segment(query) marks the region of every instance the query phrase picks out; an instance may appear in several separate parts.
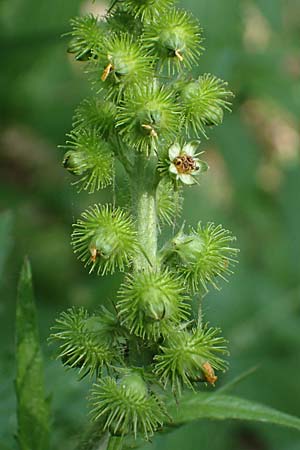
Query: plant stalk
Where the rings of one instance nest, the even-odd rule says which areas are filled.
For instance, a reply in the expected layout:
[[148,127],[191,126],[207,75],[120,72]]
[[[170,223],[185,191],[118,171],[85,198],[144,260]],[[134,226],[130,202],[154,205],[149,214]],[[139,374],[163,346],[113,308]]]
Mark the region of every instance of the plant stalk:
[[123,438],[119,437],[111,436],[110,437],[107,447],[107,450],[122,450],[123,446]]
[[136,220],[138,237],[138,241],[142,250],[141,254],[136,257],[134,264],[135,270],[149,269],[149,265],[154,270],[156,265],[157,243],[157,223],[156,200],[155,175],[155,165],[153,160],[141,153],[137,154],[132,177],[132,200],[133,214]]

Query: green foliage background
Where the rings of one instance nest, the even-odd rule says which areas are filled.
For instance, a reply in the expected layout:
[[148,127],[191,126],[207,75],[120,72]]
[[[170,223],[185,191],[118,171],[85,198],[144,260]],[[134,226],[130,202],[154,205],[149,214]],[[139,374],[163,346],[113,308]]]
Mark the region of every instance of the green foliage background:
[[[199,220],[220,222],[237,236],[240,249],[240,262],[235,275],[220,293],[212,292],[205,298],[204,306],[207,319],[222,327],[230,343],[230,370],[220,381],[220,385],[253,366],[258,366],[257,371],[235,389],[237,394],[299,416],[300,390],[298,379],[300,368],[300,209],[299,205],[300,177],[299,165],[300,69],[299,43],[300,33],[300,4],[298,0],[185,0],[182,5],[198,16],[206,36],[206,50],[195,73],[211,72],[226,80],[236,95],[232,114],[226,116],[224,125],[212,131],[210,140],[201,144],[212,169],[202,179],[201,186],[188,189],[184,210],[186,221],[194,225]],[[62,153],[56,146],[64,143],[65,133],[69,132],[74,108],[90,90],[78,63],[74,65],[66,53],[67,41],[59,36],[69,29],[68,20],[82,9],[81,1],[73,0],[42,2],[35,0],[13,0],[0,3],[1,72],[0,77],[0,212],[7,212],[0,219],[0,343],[0,450],[17,448],[13,436],[16,429],[14,386],[14,325],[16,286],[23,256],[27,254],[31,260],[37,301],[41,336],[45,354],[47,392],[52,394],[53,424],[52,448],[72,449],[86,421],[86,390],[72,372],[64,372],[60,364],[52,360],[46,341],[50,326],[59,312],[74,304],[92,307],[113,298],[119,282],[118,276],[101,278],[89,276],[72,254],[69,244],[72,220],[86,207],[94,201],[107,201],[112,198],[108,189],[99,195],[77,194],[61,165]],[[152,450],[195,450],[297,450],[300,446],[299,433],[268,425],[201,421],[155,439]],[[120,175],[115,183],[117,193],[125,184]]]

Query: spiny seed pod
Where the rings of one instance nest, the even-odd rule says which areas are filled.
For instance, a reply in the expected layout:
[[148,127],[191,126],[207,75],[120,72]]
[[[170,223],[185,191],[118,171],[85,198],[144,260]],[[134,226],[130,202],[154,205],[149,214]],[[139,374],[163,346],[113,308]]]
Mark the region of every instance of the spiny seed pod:
[[133,12],[128,10],[125,5],[116,4],[116,8],[112,8],[112,9],[106,18],[106,22],[111,33],[115,33],[120,34],[125,33],[129,33],[137,37],[141,34],[142,28],[142,24],[140,20],[133,14]]
[[174,4],[174,0],[126,0],[125,6],[128,10],[133,13],[135,17],[140,18],[147,23],[149,21],[156,17],[160,17],[161,15],[165,14],[166,10]]
[[88,318],[86,322],[88,328],[90,332],[95,334],[102,341],[111,346],[120,348],[120,346],[124,344],[124,335],[123,330],[116,315],[111,312],[101,305],[94,315]]
[[78,186],[78,191],[85,190],[91,193],[107,186],[112,183],[113,177],[113,164],[114,160],[111,146],[103,139],[99,135],[97,130],[93,128],[88,129],[74,130],[68,135],[69,139],[63,147],[68,149],[64,156],[63,165],[67,170],[79,178],[73,184]]
[[192,230],[187,236],[182,228],[177,235],[173,238],[171,246],[167,251],[168,255],[165,257],[175,256],[175,263],[180,274],[184,277],[185,281],[192,291],[196,292],[202,287],[206,293],[208,291],[207,284],[211,284],[217,289],[219,288],[215,278],[219,277],[226,281],[226,275],[233,274],[229,266],[237,262],[235,258],[239,250],[229,246],[235,239],[228,230],[223,229],[221,225],[215,226],[212,222],[203,227],[200,222],[196,230]]
[[72,31],[66,34],[73,36],[69,46],[68,51],[70,53],[74,53],[77,60],[84,61],[94,57],[96,52],[101,46],[103,40],[104,30],[103,24],[101,25],[96,17],[91,14],[80,17],[76,17],[70,21],[72,27]]
[[155,395],[149,392],[146,384],[141,375],[134,371],[130,371],[118,381],[110,377],[105,377],[93,386],[91,393],[91,404],[92,408],[91,413],[93,420],[97,421],[102,420],[104,423],[104,430],[108,430],[112,435],[125,435],[132,434],[136,437],[138,433],[143,434],[146,439],[153,435],[156,430],[162,426],[167,417],[165,412],[165,408]]
[[131,262],[132,258],[137,252],[137,244],[136,233],[132,219],[125,211],[119,208],[114,209],[109,205],[101,205],[95,204],[83,213],[81,217],[74,226],[74,230],[72,234],[72,244],[75,252],[80,260],[84,262],[85,266],[91,266],[90,271],[96,270],[98,274],[113,273],[117,267],[121,272]]
[[139,43],[134,41],[133,36],[126,33],[120,34],[115,33],[106,38],[103,44],[103,49],[99,54],[99,61],[96,66],[96,71],[99,71],[97,77],[103,88],[108,88],[107,97],[119,97],[123,89],[142,80],[152,75],[152,65],[151,58],[146,54],[144,49]]
[[181,120],[180,110],[174,100],[173,92],[162,86],[161,87],[151,80],[146,84],[137,86],[126,93],[122,105],[119,109],[117,125],[120,129],[120,134],[124,135],[124,139],[131,145],[139,151],[150,153],[151,149],[156,149],[158,141],[164,139],[171,139],[179,131]]
[[65,312],[61,313],[60,317],[56,321],[56,325],[51,329],[56,332],[50,335],[50,339],[59,343],[59,351],[58,356],[62,361],[64,365],[73,368],[79,368],[79,372],[83,377],[90,373],[91,378],[94,374],[98,375],[101,371],[102,367],[110,365],[113,359],[118,358],[118,354],[117,350],[110,346],[96,330],[91,327],[89,321],[93,320],[84,308],[71,308]]
[[205,381],[213,385],[217,379],[214,373],[214,369],[225,371],[227,364],[219,355],[227,355],[226,342],[223,337],[219,336],[221,330],[217,328],[208,328],[207,326],[201,329],[195,329],[190,332],[186,330],[182,330],[168,334],[165,345],[160,347],[161,354],[155,356],[156,363],[154,371],[160,378],[162,383],[166,386],[170,383],[172,387],[173,392],[180,395],[183,385],[193,388],[193,382]]
[[115,104],[107,100],[104,100],[100,98],[91,98],[89,99],[85,99],[78,107],[75,112],[73,120],[73,127],[77,130],[95,129],[99,135],[106,139],[109,138],[110,134],[114,129],[116,113],[117,112]]
[[183,289],[180,280],[176,278],[166,270],[162,272],[157,271],[153,272],[138,272],[131,276],[127,277],[119,292],[119,300],[116,306],[119,313],[121,322],[133,333],[144,338],[145,337],[156,340],[162,335],[166,334],[171,327],[186,319],[189,308],[182,295]]
[[228,100],[234,95],[227,89],[227,83],[210,74],[206,74],[199,77],[197,81],[192,81],[182,84],[183,88],[180,92],[180,96],[184,109],[185,123],[187,131],[188,132],[192,131],[197,137],[200,132],[207,138],[205,126],[212,126],[222,124],[223,118],[224,110],[230,111],[231,102]]
[[202,31],[197,21],[190,15],[183,11],[173,8],[168,12],[158,17],[152,22],[148,24],[145,28],[143,39],[145,45],[149,50],[152,55],[159,58],[159,64],[160,70],[167,65],[168,73],[173,73],[184,68],[191,68],[203,49],[200,45],[202,41]]

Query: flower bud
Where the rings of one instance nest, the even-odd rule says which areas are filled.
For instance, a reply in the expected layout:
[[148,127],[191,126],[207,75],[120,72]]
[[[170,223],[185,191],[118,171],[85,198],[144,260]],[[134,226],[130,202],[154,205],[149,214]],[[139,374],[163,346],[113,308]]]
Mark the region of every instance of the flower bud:
[[147,23],[148,22],[163,14],[165,14],[168,9],[173,5],[174,1],[175,0],[127,0],[126,5],[127,9],[135,15],[135,17],[140,18]]
[[107,272],[113,273],[117,267],[121,272],[129,264],[133,256],[137,251],[137,245],[136,232],[131,217],[120,208],[113,209],[112,207],[107,205],[103,206],[95,205],[82,214],[82,219],[79,219],[74,226],[74,230],[72,234],[72,243],[74,250],[80,260],[84,262],[86,266],[91,266],[90,273],[96,268],[98,274],[103,274]]
[[223,121],[224,114],[223,109],[219,106],[210,106],[212,107],[208,108],[205,116],[203,120],[204,125],[212,127],[221,124]]
[[154,433],[158,428],[162,426],[166,416],[165,409],[163,405],[153,394],[149,392],[146,384],[142,377],[139,373],[132,370],[117,381],[110,377],[106,377],[100,380],[98,384],[94,384],[91,394],[92,416],[95,421],[103,420],[103,429],[108,431],[113,435],[125,435],[132,434],[136,437],[138,433],[142,433],[146,439]]
[[158,56],[160,63],[160,68],[167,66],[169,72],[174,73],[175,71],[185,67],[191,68],[203,49],[200,45],[202,41],[202,31],[197,21],[184,11],[173,8],[171,10],[160,16],[146,26],[143,38],[146,46],[153,55]]
[[64,157],[63,164],[65,168],[79,178],[72,184],[79,185],[79,191],[86,190],[91,193],[105,187],[111,183],[113,178],[113,155],[111,146],[103,139],[99,136],[97,130],[92,128],[72,131],[69,135],[69,139],[64,147],[68,149]]
[[122,389],[126,390],[129,395],[137,395],[141,397],[142,398],[146,398],[148,395],[148,389],[146,384],[141,376],[137,372],[133,372],[131,371],[126,375],[122,377],[119,381],[119,385],[123,388]]
[[205,126],[212,126],[221,124],[223,119],[224,110],[230,111],[230,106],[231,104],[229,100],[233,95],[227,88],[227,83],[210,74],[205,74],[197,79],[197,80],[184,83],[181,83],[181,88],[179,87],[180,96],[184,109],[185,123],[187,131],[191,131],[197,136],[201,133],[206,136]]
[[108,139],[115,131],[114,129],[116,113],[116,106],[113,102],[99,98],[91,98],[83,100],[77,108],[73,120],[73,125],[76,130],[82,130],[93,129],[97,130],[98,140],[100,136],[105,140]]
[[63,163],[63,167],[67,169],[68,171],[74,175],[82,175],[84,171],[83,169],[85,162],[86,157],[85,156],[82,152],[74,150],[69,150],[64,156]]
[[106,343],[111,346],[118,348],[124,343],[124,338],[121,331],[123,331],[115,314],[106,309],[102,304],[101,306],[95,315],[90,316],[86,321],[86,327],[89,333],[92,333],[98,337],[101,341]]
[[58,356],[62,361],[64,365],[73,368],[79,368],[79,372],[82,378],[88,374],[92,377],[95,374],[99,374],[104,365],[109,365],[113,359],[118,358],[118,351],[116,347],[109,346],[107,341],[103,339],[101,335],[90,328],[90,322],[92,319],[84,308],[72,308],[67,311],[62,313],[56,321],[56,325],[51,329],[56,332],[50,335],[50,339],[59,343],[59,349]]
[[150,338],[157,340],[161,334],[166,333],[172,325],[176,324],[187,317],[188,306],[184,301],[182,294],[183,288],[180,281],[172,276],[167,270],[163,272],[140,272],[136,273],[132,276],[127,277],[119,292],[119,299],[117,306],[121,321],[131,332],[139,336]]
[[173,247],[183,263],[190,264],[196,263],[199,259],[199,257],[204,250],[205,243],[202,237],[196,234],[192,235],[188,235],[184,234],[182,228],[177,235],[172,239],[172,243]]
[[103,229],[95,233],[95,237],[90,241],[89,248],[92,260],[96,261],[98,255],[105,260],[110,258],[114,253],[116,249],[116,236],[112,235],[107,229]]
[[195,329],[190,332],[186,330],[181,330],[176,332],[170,333],[166,341],[166,344],[160,347],[162,353],[155,357],[156,362],[155,369],[155,373],[160,376],[162,382],[165,386],[170,382],[174,392],[180,394],[183,384],[191,388],[193,387],[192,383],[203,380],[213,385],[217,379],[213,369],[221,370],[225,370],[227,366],[226,362],[218,355],[223,354],[228,354],[225,346],[226,342],[223,337],[219,336],[220,330],[216,328],[208,328],[207,326],[201,329]]
[[201,289],[208,291],[207,285],[211,284],[218,290],[216,279],[219,278],[226,280],[226,276],[232,273],[230,266],[236,263],[235,258],[239,250],[230,246],[235,239],[228,230],[223,229],[221,225],[215,226],[212,222],[203,227],[200,222],[196,230],[192,230],[187,236],[182,229],[179,232],[173,239],[167,252],[169,257],[173,255],[173,260],[179,273],[183,276],[186,283],[191,290],[195,292]]
[[120,134],[122,134],[128,143],[139,151],[143,151],[149,154],[151,149],[156,149],[158,141],[165,139],[170,139],[175,135],[178,130],[178,124],[180,124],[180,113],[179,106],[174,100],[172,93],[169,89],[158,85],[158,83],[150,82],[147,84],[141,85],[127,91],[124,97],[124,101],[119,109],[117,124],[120,130]]
[[151,76],[153,71],[151,58],[146,53],[144,48],[132,36],[127,33],[115,33],[109,35],[104,39],[103,46],[98,54],[98,60],[95,66],[90,66],[90,70],[95,77],[95,81],[101,83],[100,88],[108,88],[107,98],[118,98],[125,88],[134,85],[138,82]]
[[91,14],[75,18],[70,21],[72,27],[72,31],[66,34],[73,36],[69,45],[68,52],[76,54],[76,59],[80,61],[86,61],[95,56],[95,52],[100,46],[102,42],[103,38],[103,24],[99,23],[97,18]]

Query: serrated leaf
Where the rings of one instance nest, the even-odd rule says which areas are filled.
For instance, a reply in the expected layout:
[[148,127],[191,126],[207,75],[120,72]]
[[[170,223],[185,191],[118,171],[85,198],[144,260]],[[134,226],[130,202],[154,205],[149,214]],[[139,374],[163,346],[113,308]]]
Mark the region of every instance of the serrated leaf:
[[16,314],[16,363],[17,367],[16,382],[17,406],[18,430],[17,437],[20,450],[47,450],[49,446],[49,424],[50,420],[49,407],[45,392],[42,354],[39,341],[39,335],[37,327],[36,311],[33,294],[31,270],[29,261],[25,259],[22,269],[19,281]]
[[234,419],[251,421],[264,422],[283,426],[293,428],[300,430],[300,418],[281,412],[269,407],[248,400],[233,396],[219,394],[204,393],[188,394],[181,399],[178,405],[173,403],[169,405],[169,413],[173,418],[174,425],[201,419],[214,419],[219,420]]
[[11,233],[13,222],[13,216],[11,211],[5,211],[0,214],[0,284],[1,282],[4,271],[4,267],[6,259],[12,246],[12,241],[13,241]]

